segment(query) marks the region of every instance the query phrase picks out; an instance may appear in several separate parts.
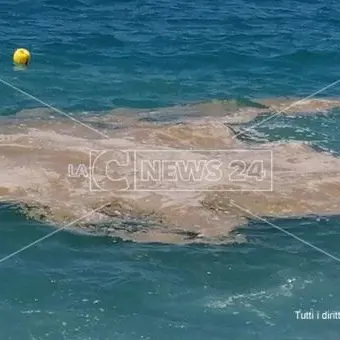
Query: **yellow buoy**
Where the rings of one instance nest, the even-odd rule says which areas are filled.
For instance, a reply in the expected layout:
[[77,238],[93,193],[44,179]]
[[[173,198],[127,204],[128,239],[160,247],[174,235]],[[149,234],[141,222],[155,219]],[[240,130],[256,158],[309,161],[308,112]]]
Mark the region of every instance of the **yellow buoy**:
[[18,65],[23,65],[27,66],[29,64],[31,56],[29,51],[28,50],[23,48],[20,48],[16,50],[13,55],[13,62]]

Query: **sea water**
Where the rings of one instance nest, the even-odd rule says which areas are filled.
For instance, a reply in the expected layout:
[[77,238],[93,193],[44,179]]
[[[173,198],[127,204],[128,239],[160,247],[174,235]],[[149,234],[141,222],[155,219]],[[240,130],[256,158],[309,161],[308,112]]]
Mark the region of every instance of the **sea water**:
[[[304,339],[339,339],[340,319],[320,316],[339,312],[339,261],[309,246],[307,242],[335,256],[339,256],[339,216],[309,216],[293,219],[279,219],[270,221],[302,239],[304,243],[261,221],[251,221],[237,231],[247,238],[245,243],[225,245],[195,245],[139,244],[108,237],[97,237],[68,232],[61,232],[0,263],[0,339]],[[0,0],[0,35],[0,78],[35,97],[80,119],[90,112],[100,115],[102,111],[116,108],[156,110],[174,105],[205,102],[210,100],[303,97],[313,94],[339,79],[339,40],[340,6],[336,2],[308,1],[204,1],[112,1],[102,0],[63,1],[50,0],[14,1]],[[307,141],[317,149],[337,155],[340,150],[338,133],[339,111],[335,109],[328,114],[277,117],[255,130],[268,140]],[[27,219],[13,206],[4,203],[0,208],[0,256],[4,257],[51,232],[51,226]],[[41,103],[2,83],[0,87],[1,115],[9,117],[22,110],[42,108]],[[27,70],[18,72],[12,68],[11,55],[16,47],[29,48],[33,60]],[[323,97],[339,97],[339,86],[335,85],[318,94]]]

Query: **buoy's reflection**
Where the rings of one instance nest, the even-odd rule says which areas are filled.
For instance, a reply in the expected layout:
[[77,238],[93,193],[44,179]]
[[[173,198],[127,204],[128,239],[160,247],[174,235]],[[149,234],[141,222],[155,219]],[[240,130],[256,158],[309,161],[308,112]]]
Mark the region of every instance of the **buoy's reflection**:
[[13,70],[16,71],[24,71],[28,69],[28,67],[24,65],[15,65],[14,67],[13,65]]

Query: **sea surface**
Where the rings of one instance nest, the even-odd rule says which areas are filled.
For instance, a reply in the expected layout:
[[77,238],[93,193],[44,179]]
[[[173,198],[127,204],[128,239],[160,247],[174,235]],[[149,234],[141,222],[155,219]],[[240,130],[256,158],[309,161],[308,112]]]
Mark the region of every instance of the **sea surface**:
[[[270,218],[270,224],[254,218],[237,230],[247,241],[222,245],[206,244],[191,244],[137,243],[112,237],[85,235],[76,232],[62,231],[9,258],[4,258],[53,231],[53,226],[27,219],[14,205],[4,202],[0,207],[0,285],[0,340],[51,339],[84,340],[183,339],[188,340],[221,339],[340,339],[340,283],[339,216],[308,216],[296,218]],[[244,102],[270,98],[278,102],[285,98],[302,98],[318,92],[317,97],[340,98],[340,84],[335,83],[340,77],[340,5],[338,1],[276,0],[225,1],[143,0],[40,0],[0,1],[0,115],[9,118],[26,109],[39,110],[45,102],[79,119],[115,109],[148,110],[157,118],[158,111],[164,115],[164,109],[174,106],[225,100]],[[255,132],[268,141],[306,141],[316,150],[338,156],[340,152],[339,124],[340,110],[336,109],[311,115],[280,115],[255,128]],[[30,50],[32,58],[29,68],[23,71],[12,67],[12,52],[20,46]],[[309,319],[301,320],[297,311],[310,312]],[[279,226],[289,233],[285,233],[272,225]],[[17,89],[30,93],[30,97]]]

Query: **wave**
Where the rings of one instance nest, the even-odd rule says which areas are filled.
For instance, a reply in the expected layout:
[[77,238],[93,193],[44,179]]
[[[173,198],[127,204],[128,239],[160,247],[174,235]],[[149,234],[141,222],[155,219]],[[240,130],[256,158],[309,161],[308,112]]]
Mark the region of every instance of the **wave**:
[[[340,159],[326,153],[320,153],[303,142],[254,142],[252,138],[244,139],[237,130],[238,125],[266,113],[315,113],[324,112],[340,106],[340,99],[316,99],[303,101],[293,106],[294,99],[267,99],[252,102],[222,101],[187,105],[151,111],[121,109],[101,114],[93,113],[74,117],[81,120],[82,125],[67,118],[60,118],[50,111],[42,109],[20,111],[16,116],[3,118],[0,130],[0,198],[2,202],[15,201],[27,216],[61,226],[95,234],[103,234],[137,242],[198,243],[229,243],[231,233],[238,225],[247,223],[250,216],[298,216],[310,214],[338,214],[340,209]],[[172,115],[173,119],[165,122],[158,118],[162,116]],[[284,112],[282,108],[292,106]]]

